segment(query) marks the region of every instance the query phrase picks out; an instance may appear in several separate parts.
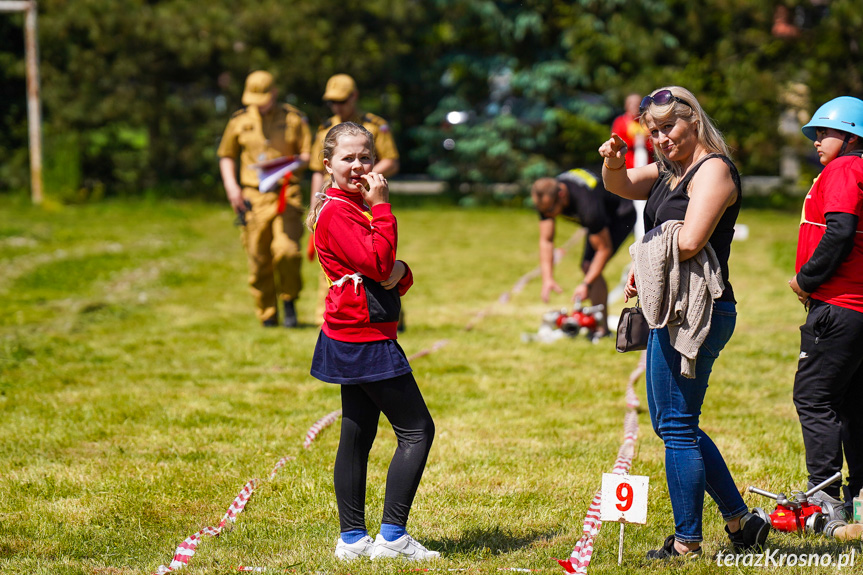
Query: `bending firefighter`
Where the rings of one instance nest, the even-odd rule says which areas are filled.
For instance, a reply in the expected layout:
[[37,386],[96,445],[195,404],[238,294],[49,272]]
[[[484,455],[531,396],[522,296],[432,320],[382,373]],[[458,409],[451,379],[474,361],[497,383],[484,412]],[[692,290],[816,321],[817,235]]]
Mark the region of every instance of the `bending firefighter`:
[[[585,169],[574,169],[563,173],[554,178],[542,178],[533,183],[531,195],[539,215],[539,254],[542,283],[541,297],[544,302],[549,302],[550,291],[561,292],[561,288],[554,279],[554,243],[556,228],[556,217],[561,216],[579,223],[586,229],[587,233],[581,265],[584,276],[583,282],[574,290],[573,299],[578,302],[589,298],[592,305],[604,305],[607,309],[608,287],[603,275],[605,266],[631,232],[636,221],[636,214],[632,200],[622,198],[607,191],[598,176]],[[594,337],[599,338],[609,334],[604,313]]]

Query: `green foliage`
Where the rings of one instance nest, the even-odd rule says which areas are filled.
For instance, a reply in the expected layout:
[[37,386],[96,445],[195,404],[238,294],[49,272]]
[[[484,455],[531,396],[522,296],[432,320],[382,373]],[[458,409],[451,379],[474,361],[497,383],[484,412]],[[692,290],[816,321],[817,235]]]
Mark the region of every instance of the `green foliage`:
[[84,190],[82,186],[81,145],[78,133],[69,131],[61,134],[44,134],[43,183],[49,193],[65,202],[80,201],[88,197],[81,195]]
[[23,50],[24,37],[23,30],[23,16],[19,14],[8,14],[0,13],[0,159],[0,190],[9,189],[24,189],[27,184],[28,173],[26,88],[24,71]]
[[[403,173],[428,173],[456,184],[495,181],[525,183],[542,167],[549,172],[596,161],[595,151],[626,94],[675,83],[691,88],[725,134],[745,174],[776,174],[782,147],[794,145],[777,131],[788,85],[805,85],[810,90],[796,106],[804,116],[824,101],[840,94],[863,95],[863,64],[858,37],[863,21],[858,0],[834,0],[829,3],[786,0],[797,33],[783,36],[772,33],[777,3],[757,0],[577,0],[440,0],[420,1],[368,0],[346,10],[344,4],[327,0],[286,3],[280,0],[164,0],[43,0],[38,4],[46,142],[47,193],[71,201],[156,188],[171,194],[221,196],[215,149],[230,112],[239,107],[244,77],[253,69],[266,68],[275,71],[282,98],[307,112],[313,127],[329,114],[320,98],[328,75],[348,71],[359,81],[362,107],[389,118],[403,155]],[[2,14],[0,24],[0,190],[24,189],[28,176],[22,14]],[[448,126],[443,119],[452,110],[473,112],[473,121],[465,125]],[[576,103],[602,98],[603,109],[576,109]],[[457,143],[452,151],[441,147],[450,135]]]

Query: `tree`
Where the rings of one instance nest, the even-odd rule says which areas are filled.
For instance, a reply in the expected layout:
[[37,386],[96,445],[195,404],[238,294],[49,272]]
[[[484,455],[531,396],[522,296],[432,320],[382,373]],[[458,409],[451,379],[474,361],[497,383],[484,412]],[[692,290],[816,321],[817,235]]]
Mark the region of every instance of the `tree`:
[[[442,177],[473,181],[493,181],[500,178],[525,183],[544,171],[547,176],[562,168],[596,163],[596,149],[607,136],[611,116],[608,102],[591,95],[602,94],[619,104],[630,91],[647,92],[662,85],[677,84],[689,87],[718,121],[747,171],[775,172],[777,163],[777,84],[782,75],[781,42],[769,36],[773,9],[760,2],[713,0],[696,5],[690,2],[643,0],[583,0],[573,3],[536,0],[532,2],[441,0],[435,3],[441,19],[436,44],[442,52],[438,57],[442,78],[449,81],[452,91],[417,133],[424,145],[420,152],[432,158],[430,170]],[[444,115],[458,105],[471,111],[488,102],[507,99],[537,102],[542,130],[529,130],[527,121],[477,113],[477,120],[460,125],[447,125]],[[503,73],[508,77],[506,94],[496,94],[488,84]],[[448,131],[455,147],[449,157],[434,145],[445,140]]]
[[[221,196],[214,151],[230,112],[239,107],[243,81],[251,70],[265,68],[275,72],[284,99],[304,109],[314,126],[329,113],[320,101],[326,79],[334,73],[349,72],[358,81],[362,107],[389,118],[403,157],[403,172],[427,172],[457,184],[505,181],[525,184],[537,176],[597,161],[595,152],[625,95],[675,83],[691,88],[725,134],[744,173],[776,174],[780,150],[787,142],[777,129],[789,86],[808,86],[808,101],[800,104],[800,115],[837,94],[863,95],[863,65],[858,38],[863,22],[857,0],[705,0],[699,3],[677,0],[369,0],[349,8],[334,0],[284,2],[280,0],[42,0],[39,5],[47,171],[74,192],[136,193],[157,187],[167,193]],[[0,20],[0,153],[0,189],[26,188],[27,166],[22,17],[11,15]],[[448,112],[464,112],[465,121],[448,122]]]
[[7,188],[25,189],[27,185],[28,165],[28,142],[24,50],[23,15],[14,13],[0,14],[0,104],[0,159],[0,190]]

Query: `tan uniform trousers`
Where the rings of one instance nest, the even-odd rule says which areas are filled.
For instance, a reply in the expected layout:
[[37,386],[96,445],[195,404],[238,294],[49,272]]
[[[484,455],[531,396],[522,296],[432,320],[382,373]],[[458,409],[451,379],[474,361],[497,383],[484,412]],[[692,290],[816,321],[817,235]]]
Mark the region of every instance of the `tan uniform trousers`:
[[302,198],[300,185],[291,185],[286,192],[286,206],[283,214],[278,214],[278,192],[261,193],[255,188],[243,187],[243,197],[252,204],[252,209],[246,212],[246,226],[242,228],[242,241],[248,257],[250,291],[254,299],[258,319],[263,322],[277,314],[277,300],[290,301],[298,298],[302,286],[301,267],[302,262],[301,239],[304,232]]

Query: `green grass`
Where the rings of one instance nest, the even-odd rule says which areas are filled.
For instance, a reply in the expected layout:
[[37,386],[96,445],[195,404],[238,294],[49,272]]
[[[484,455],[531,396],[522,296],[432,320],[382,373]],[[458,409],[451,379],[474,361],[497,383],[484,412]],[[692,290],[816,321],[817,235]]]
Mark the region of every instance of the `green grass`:
[[[338,564],[331,555],[339,529],[331,478],[339,425],[325,430],[309,451],[301,448],[306,429],[320,417],[339,407],[338,390],[307,375],[317,331],[312,322],[318,267],[304,264],[305,290],[299,305],[301,330],[264,330],[257,325],[245,284],[245,259],[227,207],[193,203],[114,202],[42,211],[11,200],[0,216],[0,570],[19,573],[151,573],[170,561],[177,544],[203,526],[216,525],[246,481],[256,477],[263,480],[231,532],[203,541],[185,573],[228,573],[246,565],[313,573],[402,573],[402,564]],[[542,312],[567,303],[566,294],[542,305],[536,280],[504,306],[496,299],[536,265],[536,216],[527,210],[398,209],[401,257],[411,263],[417,283],[405,299],[408,330],[399,341],[409,355],[448,338],[449,345],[412,363],[439,430],[408,526],[412,534],[445,556],[435,567],[493,572],[510,567],[563,572],[551,557],[567,557],[580,535],[585,511],[622,442],[625,382],[638,356],[617,354],[609,341],[596,347],[580,339],[548,345],[521,343],[520,334],[537,330]],[[752,484],[778,492],[805,485],[802,441],[790,396],[803,311],[786,285],[793,267],[796,215],[746,210],[740,220],[750,226],[750,240],[734,245],[731,276],[740,301],[738,330],[716,366],[702,421],[723,451],[740,487]],[[663,471],[663,449],[642,413],[632,473],[651,476],[648,525],[627,527],[624,567],[617,567],[617,526],[609,526],[598,534],[590,573],[661,572],[669,567],[645,564],[641,557],[673,530]],[[374,535],[380,518],[386,467],[396,443],[390,426],[383,420],[369,466],[368,521]],[[837,553],[850,549],[814,536],[773,535],[772,543],[787,550]],[[714,503],[707,501],[704,545],[712,555],[726,538]],[[561,285],[576,285],[580,246],[570,252],[558,273]],[[680,568],[690,573],[717,573],[716,564],[705,560]],[[265,478],[283,455],[296,455],[270,482]],[[607,277],[619,277],[628,256],[617,254]],[[491,312],[469,332],[463,327],[485,308]],[[769,500],[746,494],[748,504],[768,507]],[[574,228],[561,225],[560,244]]]

